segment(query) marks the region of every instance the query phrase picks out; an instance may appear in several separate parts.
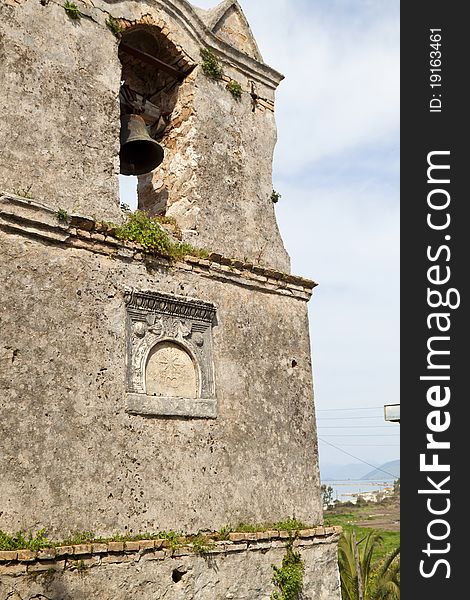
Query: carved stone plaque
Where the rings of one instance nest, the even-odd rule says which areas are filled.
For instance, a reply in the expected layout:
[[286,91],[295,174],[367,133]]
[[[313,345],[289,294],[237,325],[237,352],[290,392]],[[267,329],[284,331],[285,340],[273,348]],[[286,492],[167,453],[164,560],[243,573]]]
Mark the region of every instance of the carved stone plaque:
[[146,371],[146,391],[148,395],[170,397],[197,398],[197,382],[195,366],[188,352],[176,344],[168,342],[160,342],[151,351],[147,362]]
[[128,411],[136,414],[202,417],[216,417],[216,405],[212,348],[212,327],[215,317],[215,306],[203,301],[157,292],[129,290],[125,295],[127,310],[127,369]]

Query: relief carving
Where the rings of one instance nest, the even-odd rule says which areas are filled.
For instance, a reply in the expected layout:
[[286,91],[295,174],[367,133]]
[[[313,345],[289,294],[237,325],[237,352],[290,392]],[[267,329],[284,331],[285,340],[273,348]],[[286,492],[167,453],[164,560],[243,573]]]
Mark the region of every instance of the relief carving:
[[[215,306],[202,301],[162,293],[130,290],[125,293],[128,324],[128,379],[127,383],[128,393],[133,395],[135,405],[135,396],[159,399],[182,399],[186,401],[202,399],[215,402],[215,391],[212,352],[212,327],[215,316]],[[211,407],[211,417],[215,409]]]
[[155,345],[149,356],[146,369],[146,389],[147,395],[170,397],[197,398],[197,380],[195,367],[189,354],[176,344],[168,342],[163,342]]

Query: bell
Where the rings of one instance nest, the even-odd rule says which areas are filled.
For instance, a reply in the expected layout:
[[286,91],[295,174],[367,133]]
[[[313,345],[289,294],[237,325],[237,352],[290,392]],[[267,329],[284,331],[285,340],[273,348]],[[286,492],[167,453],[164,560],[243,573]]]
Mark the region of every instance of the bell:
[[164,153],[162,146],[152,139],[147,130],[144,119],[140,116],[135,114],[128,114],[121,116],[121,121],[120,142],[121,146],[120,153],[120,173],[124,175],[139,175],[147,173],[153,170],[163,161]]

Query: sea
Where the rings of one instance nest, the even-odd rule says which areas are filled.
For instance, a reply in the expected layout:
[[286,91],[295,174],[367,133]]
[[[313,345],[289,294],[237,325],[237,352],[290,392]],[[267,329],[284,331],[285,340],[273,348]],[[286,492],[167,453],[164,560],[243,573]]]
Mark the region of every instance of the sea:
[[355,503],[358,495],[360,495],[372,492],[381,491],[389,489],[393,489],[394,479],[385,480],[322,480],[322,484],[333,487],[333,500],[338,500],[342,502],[346,502],[349,501]]

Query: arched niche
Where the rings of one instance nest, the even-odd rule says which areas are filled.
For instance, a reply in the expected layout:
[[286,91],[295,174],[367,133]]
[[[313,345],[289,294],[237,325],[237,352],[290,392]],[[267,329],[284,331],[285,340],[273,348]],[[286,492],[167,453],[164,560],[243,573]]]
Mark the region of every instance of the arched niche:
[[150,351],[147,360],[145,371],[146,394],[150,396],[193,399],[198,397],[198,379],[196,367],[190,354],[179,344],[169,341],[163,341],[156,344]]
[[[138,23],[127,26],[123,31],[118,50],[118,55],[122,66],[120,100],[122,124],[121,144],[127,136],[128,128],[127,123],[128,115],[137,115],[143,119],[148,135],[163,148],[163,161],[169,158],[166,151],[167,133],[171,130],[173,114],[178,100],[181,84],[193,67],[171,41],[156,25]],[[123,170],[123,156],[121,156],[121,175],[136,174],[138,179],[138,204],[140,209],[156,214],[165,214],[167,195],[163,193],[160,198],[154,195],[146,200],[141,197],[141,192],[151,179],[151,172],[143,171],[131,173]],[[155,145],[142,143],[142,153],[147,147],[155,151]],[[154,171],[160,169],[160,165],[156,164]],[[141,137],[141,129],[139,125],[139,140]],[[140,163],[147,163],[144,158]],[[160,149],[154,156],[158,156]]]
[[191,298],[166,293],[128,289],[124,297],[127,309],[127,412],[136,415],[143,415],[148,417],[217,418],[217,400],[215,390],[214,364],[212,354],[212,328],[216,322],[216,307],[211,303]]

